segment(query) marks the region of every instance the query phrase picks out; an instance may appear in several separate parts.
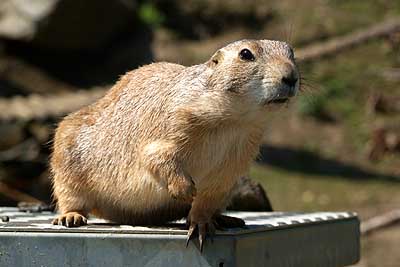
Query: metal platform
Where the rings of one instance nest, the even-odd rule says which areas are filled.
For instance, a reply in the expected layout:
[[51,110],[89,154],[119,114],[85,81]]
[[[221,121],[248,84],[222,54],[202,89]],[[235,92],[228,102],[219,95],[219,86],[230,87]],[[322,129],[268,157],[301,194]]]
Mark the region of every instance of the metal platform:
[[17,208],[3,207],[0,211],[0,218],[5,216],[9,217],[9,222],[0,222],[0,266],[47,266],[110,266],[114,267],[131,266],[145,267],[162,266],[188,266],[193,267],[202,266],[225,267],[237,266],[306,267],[329,267],[346,266],[356,263],[360,258],[359,229],[359,220],[355,214],[346,212],[295,213],[279,212],[230,212],[229,215],[243,218],[247,225],[245,229],[240,228],[218,231],[213,243],[206,241],[203,253],[198,250],[198,241],[191,241],[189,247],[184,246],[187,232],[184,228],[184,222],[180,221],[161,227],[145,227],[111,224],[96,218],[89,219],[88,226],[76,228],[67,228],[49,224],[56,214],[49,212],[32,213],[20,212]]

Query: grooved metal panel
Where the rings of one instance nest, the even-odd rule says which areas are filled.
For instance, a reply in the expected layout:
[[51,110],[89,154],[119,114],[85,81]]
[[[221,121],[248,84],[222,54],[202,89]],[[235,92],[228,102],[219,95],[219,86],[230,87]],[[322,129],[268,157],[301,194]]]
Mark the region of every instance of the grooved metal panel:
[[188,248],[185,247],[186,231],[182,220],[160,227],[114,225],[100,219],[90,218],[88,227],[68,228],[49,224],[56,214],[50,212],[30,213],[21,212],[16,208],[5,207],[0,209],[0,217],[9,216],[9,222],[0,222],[0,266],[111,266],[115,267],[124,266],[198,266],[229,267],[233,266],[314,267],[331,267],[352,265],[359,260],[360,251],[359,238],[359,220],[355,214],[346,212],[295,213],[291,212],[229,212],[228,215],[244,218],[247,225],[245,229],[240,228],[218,231],[213,243],[207,240],[202,254],[199,250],[197,241],[191,241]]

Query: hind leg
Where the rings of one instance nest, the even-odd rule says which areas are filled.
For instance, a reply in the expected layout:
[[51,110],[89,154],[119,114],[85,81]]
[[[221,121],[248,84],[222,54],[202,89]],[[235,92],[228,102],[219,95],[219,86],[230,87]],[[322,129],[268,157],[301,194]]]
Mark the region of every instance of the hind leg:
[[88,224],[87,223],[87,216],[90,210],[91,210],[89,197],[83,191],[76,188],[71,188],[68,184],[62,183],[57,183],[57,180],[55,178],[54,189],[54,194],[57,199],[57,205],[58,209],[61,214],[51,222],[55,225],[60,225],[68,227],[76,227]]
[[82,214],[84,212],[78,211],[72,211],[74,212],[70,212],[64,213],[60,215],[52,221],[53,226],[54,225],[60,225],[68,227],[75,227],[82,226],[87,224],[87,220],[86,216]]
[[71,195],[67,196],[61,194],[58,198],[58,208],[61,214],[51,222],[55,225],[60,225],[68,227],[76,227],[88,224],[87,223],[87,216],[89,209],[84,201],[84,197],[75,196],[71,197]]

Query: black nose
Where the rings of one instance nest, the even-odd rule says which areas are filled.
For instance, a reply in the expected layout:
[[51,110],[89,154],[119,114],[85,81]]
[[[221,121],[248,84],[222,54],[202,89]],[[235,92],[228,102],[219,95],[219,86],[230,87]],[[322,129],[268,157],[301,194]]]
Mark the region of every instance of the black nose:
[[297,83],[298,79],[294,71],[291,71],[289,74],[283,77],[282,78],[282,83],[283,83],[289,86],[290,87],[295,87],[296,83]]

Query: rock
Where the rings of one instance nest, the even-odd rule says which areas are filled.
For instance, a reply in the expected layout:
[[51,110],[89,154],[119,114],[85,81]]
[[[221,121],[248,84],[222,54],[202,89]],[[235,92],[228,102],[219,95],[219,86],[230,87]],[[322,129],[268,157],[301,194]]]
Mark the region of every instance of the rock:
[[[0,39],[4,48],[0,50],[0,95],[10,96],[13,92],[24,93],[36,92],[41,94],[68,91],[74,91],[95,86],[113,85],[120,75],[141,65],[151,62],[153,58],[151,43],[152,39],[152,30],[139,19],[134,0],[118,0],[114,1],[98,0],[73,1],[59,0],[28,1],[18,0],[0,0]],[[52,2],[54,4],[39,10],[35,5]],[[24,23],[12,23],[8,20],[24,20]],[[30,26],[17,26],[21,24],[29,24]],[[15,5],[14,2],[25,3]]]
[[113,1],[103,0],[89,0],[79,1],[57,0],[2,0],[0,3],[0,37],[13,40],[28,41],[40,47],[60,50],[88,50],[106,46],[110,40],[123,31],[132,27],[132,23],[136,16],[136,1],[131,1],[117,0]]
[[45,0],[39,1],[35,0],[31,1],[11,0],[2,0],[0,3],[0,36],[7,38],[18,40],[28,40],[33,38],[39,26],[40,21],[44,20],[55,8],[58,1],[56,0]]
[[230,204],[227,209],[229,210],[244,211],[273,211],[271,204],[267,196],[265,191],[262,186],[258,183],[252,180],[248,177],[242,177],[234,190],[233,197]]

